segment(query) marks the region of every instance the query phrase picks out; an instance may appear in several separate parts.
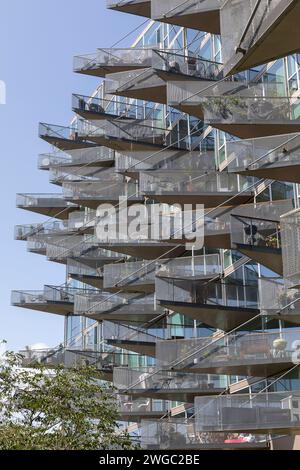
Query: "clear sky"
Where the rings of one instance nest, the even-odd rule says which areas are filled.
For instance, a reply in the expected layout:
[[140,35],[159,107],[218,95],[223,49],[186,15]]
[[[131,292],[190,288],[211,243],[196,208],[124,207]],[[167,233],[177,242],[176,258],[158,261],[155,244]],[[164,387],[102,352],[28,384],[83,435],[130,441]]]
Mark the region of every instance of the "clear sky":
[[[50,147],[38,138],[38,121],[61,125],[68,124],[72,115],[71,110],[71,92],[89,94],[97,84],[96,78],[73,74],[72,69],[73,55],[94,52],[97,47],[109,47],[134,28],[142,23],[145,19],[106,10],[106,0],[1,0],[0,13],[0,79],[5,81],[7,89],[7,105],[0,105],[0,140],[2,177],[0,186],[1,196],[1,266],[0,277],[1,281],[0,302],[0,339],[7,339],[9,349],[18,350],[26,345],[41,342],[51,346],[57,346],[63,339],[63,319],[49,314],[10,307],[10,290],[41,290],[44,284],[59,285],[64,282],[64,268],[54,263],[47,262],[44,257],[26,252],[26,243],[13,240],[14,225],[42,221],[44,217],[15,209],[15,195],[19,192],[38,193],[59,192],[59,188],[48,183],[48,172],[37,171],[37,154],[49,151]],[[126,46],[135,37],[133,36],[121,45]]]

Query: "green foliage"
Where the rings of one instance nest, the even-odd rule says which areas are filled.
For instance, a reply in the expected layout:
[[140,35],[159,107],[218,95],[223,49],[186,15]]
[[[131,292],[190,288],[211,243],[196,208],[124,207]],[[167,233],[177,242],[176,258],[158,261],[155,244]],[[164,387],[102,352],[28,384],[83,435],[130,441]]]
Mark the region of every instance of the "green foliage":
[[116,402],[112,394],[112,390],[102,385],[97,376],[95,369],[88,367],[77,369],[66,369],[61,367],[50,369],[38,364],[34,369],[22,369],[22,356],[8,351],[2,359],[0,366],[0,450],[93,450],[128,449],[132,448],[129,436],[125,433],[117,432],[117,422],[119,418]]

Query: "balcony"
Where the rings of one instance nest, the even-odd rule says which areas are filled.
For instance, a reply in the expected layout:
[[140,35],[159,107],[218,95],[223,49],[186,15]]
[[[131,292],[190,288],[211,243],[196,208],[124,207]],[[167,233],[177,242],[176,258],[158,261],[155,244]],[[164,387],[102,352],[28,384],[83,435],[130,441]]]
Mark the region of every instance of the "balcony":
[[18,194],[16,204],[17,208],[23,209],[50,217],[59,219],[64,220],[68,219],[69,215],[73,212],[79,209],[77,205],[66,201],[61,194]]
[[211,255],[189,257],[177,258],[165,262],[156,273],[156,276],[163,279],[201,281],[209,280],[217,277],[221,275],[222,269],[219,254],[213,254]]
[[165,241],[161,241],[148,239],[138,238],[134,239],[129,238],[125,240],[119,239],[115,240],[111,239],[104,242],[99,242],[99,246],[107,250],[136,258],[140,258],[144,260],[153,260],[157,258],[169,258],[171,253],[173,257],[181,256],[186,251],[184,246],[174,246],[174,243],[169,243]]
[[204,204],[205,208],[211,208],[222,204],[226,206],[240,205],[248,201],[252,196],[251,190],[246,188],[251,186],[252,181],[237,177],[237,175],[230,174],[226,172],[219,172],[207,173],[203,171],[194,171],[190,172],[186,171],[150,171],[140,174],[140,191],[148,197],[160,202],[170,204],[182,203],[191,204]]
[[88,266],[96,269],[103,266],[106,263],[110,263],[124,259],[124,256],[102,248],[92,241],[91,236],[89,236],[87,240],[84,236],[76,235],[78,236],[66,237],[57,237],[46,243],[46,254],[49,260],[52,261],[62,262],[66,264],[68,259],[72,258],[73,259]]
[[299,209],[295,209],[281,216],[280,222],[281,224],[282,251],[283,269],[284,278],[288,287],[300,288],[300,271],[299,244],[300,222],[300,213]]
[[49,313],[65,316],[68,315],[73,314],[74,306],[74,292],[69,288],[61,287],[45,286],[44,291],[12,291],[11,304],[14,306]]
[[236,136],[242,139],[247,139],[300,132],[300,123],[297,110],[299,105],[299,97],[284,96],[284,83],[249,84],[240,80],[220,82],[216,85],[204,86],[204,83],[198,87],[198,91],[192,89],[189,84],[185,85],[172,84],[168,85],[168,104],[203,120],[206,124]]
[[75,297],[75,306],[74,310],[75,314],[88,317],[98,321],[104,320],[120,322],[125,324],[129,323],[146,323],[156,318],[164,313],[164,309],[157,305],[153,295],[144,296],[144,295],[125,294],[121,295],[111,294],[103,292],[92,295],[79,295]]
[[243,175],[252,176],[259,178],[267,178],[280,181],[295,183],[300,183],[299,171],[300,167],[300,158],[299,147],[300,139],[299,134],[291,135],[275,136],[268,138],[263,138],[246,140],[239,142],[229,142],[227,146],[228,158],[230,162],[230,171]]
[[[216,269],[216,274],[209,273],[210,266],[207,270],[207,279],[211,276],[211,280],[202,283],[191,279],[181,280],[162,278],[156,277],[156,294],[158,302],[164,307],[185,315],[191,319],[200,321],[208,326],[225,331],[230,331],[259,314],[257,293],[257,286],[246,285],[234,285],[234,282],[224,284],[219,281],[221,273]],[[203,281],[205,280],[205,276],[203,276]]]
[[102,98],[73,94],[72,97],[72,108],[74,112],[86,120],[93,121],[114,119],[135,120],[147,120],[155,122],[159,116],[159,111],[154,107],[139,105],[134,102],[129,102],[132,100],[118,100],[114,97]]
[[93,142],[89,142],[85,139],[79,135],[78,130],[74,128],[43,123],[40,123],[39,128],[39,137],[47,142],[52,145],[63,151],[67,152],[71,150],[85,149],[86,148],[95,147],[95,144]]
[[254,3],[239,0],[233,3],[229,2],[225,2],[221,12],[221,32],[224,39],[223,56],[226,74],[230,75],[237,72],[251,68],[258,65],[267,63],[280,58],[299,51],[300,45],[297,39],[298,24],[297,20],[300,14],[300,8],[297,1],[293,0],[277,0],[270,2],[267,0],[263,0],[257,5]]
[[127,394],[133,397],[146,397],[188,403],[193,404],[195,396],[208,395],[214,395],[224,392],[227,386],[225,378],[221,376],[168,371],[162,371],[149,366],[150,367],[128,368],[120,367],[114,369],[113,379],[115,387],[122,393]]
[[156,263],[150,264],[142,261],[140,262],[130,262],[119,264],[106,265],[104,268],[104,289],[112,291],[137,292],[152,293],[155,289],[155,274],[157,270],[157,266]]
[[290,434],[294,432],[298,433],[300,425],[300,415],[299,411],[300,395],[298,391],[289,391],[285,392],[258,393],[251,396],[247,394],[221,396],[212,398],[206,397],[200,397],[195,399],[196,421],[196,427],[199,432],[206,431],[221,432],[226,431],[259,433]]
[[[270,208],[270,212],[263,214],[263,212],[253,207],[252,215],[248,209],[244,210],[242,208],[232,213],[231,222],[231,237],[232,247],[255,261],[265,266],[279,275],[283,274],[283,264],[281,245],[281,235],[279,217],[280,219],[280,213],[284,213],[288,205],[284,201],[283,205],[277,204],[266,204],[265,209]],[[245,215],[248,210],[249,216]],[[261,209],[265,207],[261,206]]]
[[300,341],[300,330],[287,329],[280,332],[267,332],[251,333],[241,332],[229,334],[219,338],[208,337],[204,338],[195,338],[187,340],[167,341],[157,341],[157,356],[158,364],[164,368],[186,370],[191,372],[259,377],[270,377],[293,368],[295,364],[296,341]]
[[300,298],[298,289],[287,288],[282,278],[262,278],[259,280],[260,302],[260,308],[263,315],[274,317],[287,323],[284,324],[300,324]]
[[151,66],[152,60],[152,49],[143,48],[141,49],[136,48],[118,49],[114,48],[112,49],[98,49],[95,53],[84,55],[74,57],[74,66],[73,68],[74,72],[89,75],[100,77],[104,77],[108,74],[122,72],[129,72],[133,70],[143,69]]
[[96,210],[101,203],[116,205],[119,204],[119,197],[127,198],[127,204],[129,205],[137,203],[143,203],[145,197],[139,196],[138,188],[135,182],[129,183],[124,182],[123,177],[117,174],[115,174],[97,181],[92,181],[68,182],[63,184],[63,194],[66,201],[69,201],[88,208]]
[[114,165],[115,157],[114,152],[110,149],[94,146],[94,147],[83,149],[78,149],[68,150],[68,153],[61,151],[39,155],[38,164],[38,168],[44,170],[56,169],[64,168],[62,169],[77,167],[78,171],[81,167],[88,168],[89,166],[96,167],[110,167]]
[[210,0],[198,1],[190,0],[186,1],[178,0],[168,0],[162,2],[158,0],[151,0],[151,16],[154,20],[198,30],[209,32],[215,34],[220,34],[220,10],[223,4],[227,2],[223,0]]
[[107,0],[107,8],[121,12],[133,14],[137,16],[144,16],[150,18],[151,16],[151,0],[122,0],[118,1],[112,0]]
[[83,283],[95,288],[99,289],[103,289],[103,272],[102,268],[96,268],[90,267],[72,259],[67,259],[67,268],[68,274],[72,279]]
[[269,444],[266,436],[251,436],[248,431],[242,436],[235,436],[230,433],[202,432],[198,430],[198,422],[193,418],[188,419],[180,418],[171,418],[171,419],[147,421],[142,421],[140,432],[141,437],[140,442],[142,449],[151,450],[161,450],[165,449],[172,450],[176,450],[180,449],[197,451],[206,450],[269,450]]
[[[82,122],[82,127],[79,133],[83,138],[94,142],[98,145],[102,145],[116,151],[134,150],[139,151],[150,149],[162,149],[169,144],[168,140],[168,136],[171,136],[170,131],[152,125],[151,121],[147,120],[141,122],[137,121],[130,121],[120,119],[116,120],[110,121],[103,120],[98,122],[96,126],[91,124],[86,121]],[[157,125],[159,127],[159,121]]]
[[59,235],[63,234],[68,233],[68,221],[56,221],[44,224],[40,224],[36,223],[34,224],[20,225],[15,226],[15,240],[23,241],[27,241],[29,238],[34,236],[36,239],[40,237],[44,239],[48,236],[50,237],[54,235]]
[[130,98],[149,101],[154,103],[167,104],[167,94],[166,83],[159,75],[157,71],[151,68],[147,68],[142,70],[137,70],[130,72],[123,72],[111,74],[105,82],[105,92],[109,94]]

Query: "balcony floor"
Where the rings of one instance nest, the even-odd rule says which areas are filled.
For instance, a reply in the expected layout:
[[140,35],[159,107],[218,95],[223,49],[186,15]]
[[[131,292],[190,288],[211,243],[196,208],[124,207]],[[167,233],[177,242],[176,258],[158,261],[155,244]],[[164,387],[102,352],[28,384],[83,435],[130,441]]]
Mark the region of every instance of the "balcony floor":
[[14,306],[31,310],[63,316],[67,316],[73,314],[74,308],[74,303],[70,302],[46,302],[42,303],[36,302],[23,304],[14,304]]
[[144,1],[139,1],[138,3],[130,2],[126,4],[126,3],[122,5],[122,2],[115,2],[115,6],[108,7],[112,10],[118,11],[131,14],[138,16],[143,16],[149,18],[151,18],[151,2],[150,0],[146,0]]
[[[161,257],[167,258],[174,257],[178,257],[184,254],[186,250],[184,246],[180,247],[174,247],[174,245],[167,244],[161,241],[161,244],[149,243],[150,244],[142,243],[116,243],[110,244],[105,244],[105,243],[98,245],[103,248],[108,250],[146,260],[152,260]],[[169,252],[173,249],[172,253]]]
[[196,387],[187,388],[183,387],[179,388],[169,388],[166,386],[165,388],[161,388],[133,389],[130,390],[130,395],[136,398],[148,398],[175,401],[193,404],[195,397],[202,396],[214,396],[223,393],[225,389],[211,387],[207,386],[202,388],[200,386]]
[[133,340],[111,339],[106,340],[106,341],[109,345],[130,351],[137,353],[144,356],[156,357],[156,343],[154,342],[138,341]]
[[294,163],[296,164],[285,162],[279,162],[275,164],[270,164],[270,166],[251,170],[251,169],[244,170],[246,169],[236,170],[235,173],[242,175],[249,176],[253,176],[259,178],[271,179],[279,181],[294,183],[300,184],[300,163]]
[[200,193],[196,194],[184,192],[180,193],[164,191],[164,194],[158,194],[153,191],[148,191],[143,193],[148,197],[154,200],[162,203],[173,204],[203,204],[207,208],[213,208],[223,204],[227,206],[237,206],[249,202],[249,199],[253,197],[251,193],[247,193],[239,194],[231,192],[225,192],[217,191],[213,193]]

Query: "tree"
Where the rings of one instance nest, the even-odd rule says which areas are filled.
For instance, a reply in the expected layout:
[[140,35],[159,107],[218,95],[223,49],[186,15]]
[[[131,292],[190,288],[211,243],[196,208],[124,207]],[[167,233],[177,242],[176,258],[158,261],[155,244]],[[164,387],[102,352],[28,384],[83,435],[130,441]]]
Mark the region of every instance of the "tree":
[[129,436],[124,432],[118,432],[117,422],[119,418],[116,400],[113,396],[112,390],[102,384],[99,379],[99,372],[93,368],[86,366],[75,369],[69,369],[58,367],[51,369],[37,363],[34,369],[22,369],[22,356],[8,351],[2,358],[0,366],[0,450],[90,450],[131,449],[132,445]]

